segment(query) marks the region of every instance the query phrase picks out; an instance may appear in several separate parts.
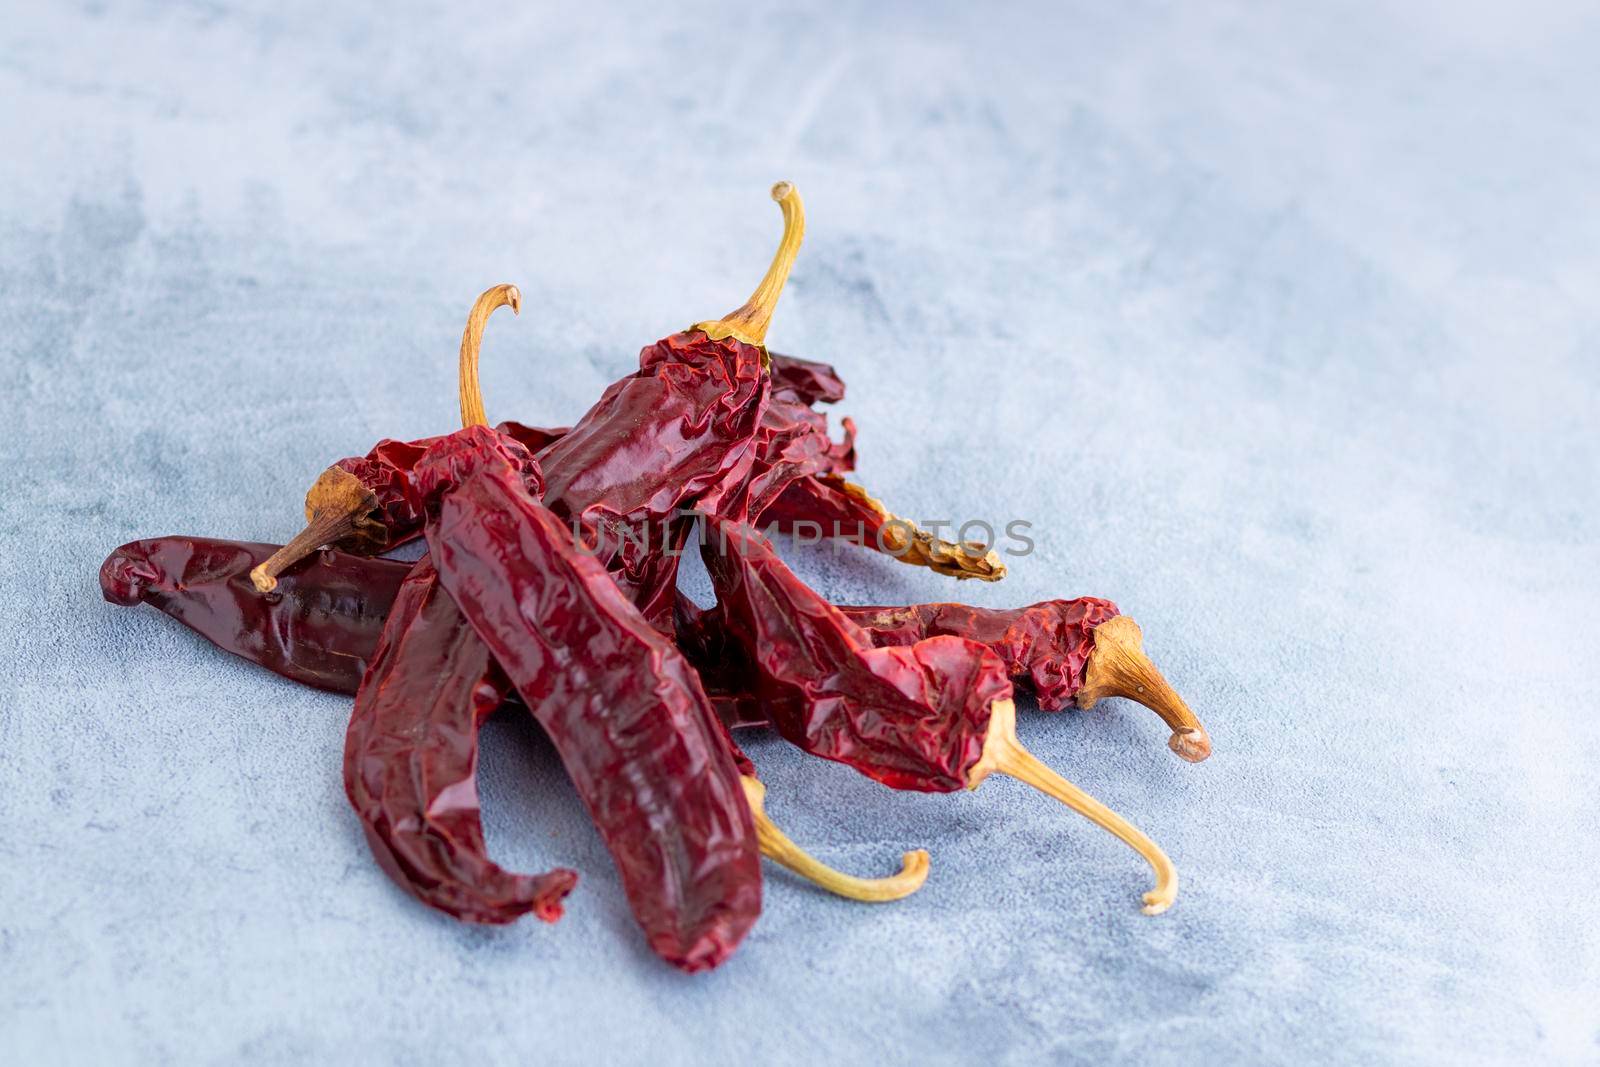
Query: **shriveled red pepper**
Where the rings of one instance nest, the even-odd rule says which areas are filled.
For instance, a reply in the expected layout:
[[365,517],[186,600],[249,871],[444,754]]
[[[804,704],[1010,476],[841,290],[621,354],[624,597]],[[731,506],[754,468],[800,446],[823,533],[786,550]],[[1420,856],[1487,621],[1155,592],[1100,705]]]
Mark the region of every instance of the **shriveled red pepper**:
[[549,483],[544,503],[579,527],[617,583],[656,628],[670,632],[673,591],[680,554],[694,522],[684,511],[690,507],[742,517],[747,513],[749,487],[771,390],[764,336],[804,235],[804,211],[798,191],[783,181],[771,190],[785,218],[783,236],[768,272],[746,303],[722,319],[699,323],[643,349],[638,372],[613,384],[568,433],[538,455]]
[[[392,642],[404,642],[409,659],[373,668],[377,680],[361,696],[347,736],[347,789],[380,863],[398,883],[428,904],[473,922],[506,922],[529,910],[547,918],[555,915],[564,872],[535,877],[504,873],[484,855],[473,776],[478,728],[502,697],[516,698],[474,634],[465,630],[452,602],[434,591],[427,557],[415,565],[326,550],[282,579],[272,595],[257,595],[247,574],[279,546],[203,538],[168,537],[130,543],[111,553],[100,570],[105,599],[124,605],[148,603],[184,622],[218,646],[298,682],[355,694],[371,661],[382,658],[382,632],[390,617],[407,611],[401,589],[407,589],[419,617],[399,625]],[[829,891],[858,900],[893,900],[915,890],[928,875],[927,853],[907,852],[901,874],[873,880],[844,874],[822,864],[787,839],[764,815],[760,783],[744,780],[763,854]],[[418,662],[417,646],[433,649]]]
[[249,572],[279,549],[273,545],[198,537],[162,537],[130,542],[111,552],[98,573],[104,599],[128,607],[142,602],[167,613],[223,649],[295,681],[333,691],[354,693],[375,652],[380,634],[409,565],[325,550],[281,580],[273,592],[264,596],[253,587]]
[[[714,966],[734,950],[760,911],[759,853],[765,843],[781,859],[793,859],[790,842],[757,836],[760,796],[742,783],[731,740],[709,707],[694,671],[667,640],[649,624],[596,560],[575,545],[565,524],[530,494],[522,479],[533,458],[514,442],[485,428],[470,427],[432,447],[414,471],[415,500],[428,506],[427,539],[442,583],[549,735],[617,864],[636,918],[657,953],[687,971]],[[909,892],[922,880],[911,870],[894,887]]]
[[756,691],[779,734],[809,753],[842,762],[894,788],[944,792],[975,787],[994,771],[1014,776],[1062,802],[1121,839],[1146,859],[1156,874],[1156,888],[1145,895],[1145,910],[1153,915],[1167,909],[1176,897],[1177,873],[1163,851],[1127,821],[1035,759],[1016,739],[1012,688],[1001,659],[983,645],[958,637],[932,636],[906,646],[874,647],[868,634],[797,579],[756,532],[739,524],[711,519],[712,536],[703,552],[726,626],[756,668]]
[[563,900],[577,883],[577,873],[563,868],[538,876],[510,873],[488,859],[476,787],[478,731],[483,721],[499,706],[510,687],[491,662],[489,653],[440,586],[432,561],[425,555],[413,568],[402,585],[368,673],[360,687],[346,737],[344,774],[347,794],[360,819],[375,857],[396,882],[430,905],[466,921],[505,924],[530,913],[549,923],[561,917]]
[[[146,602],[182,621],[225,650],[303,684],[354,694],[358,687],[409,564],[323,549],[312,561],[282,577],[273,596],[257,596],[246,574],[279,546],[205,538],[170,537],[133,542],[114,551],[101,567],[101,583],[107,601],[127,605]],[[1194,763],[1210,755],[1210,738],[1188,707],[1141,654],[1138,629],[1107,600],[1085,597],[1043,602],[1018,609],[985,609],[945,603],[892,607],[837,606],[876,646],[907,645],[934,635],[960,636],[986,645],[1001,658],[1014,684],[1031,689],[1043,711],[1091,707],[1106,696],[1125,696],[1154,710],[1172,730],[1168,747]],[[676,603],[676,641],[698,671],[720,718],[735,728],[767,725],[767,715],[752,686],[753,669],[717,611],[703,611],[679,593]]]
[[1201,762],[1211,754],[1211,739],[1193,713],[1143,653],[1141,628],[1130,618],[1119,614],[1114,603],[1097,598],[1046,601],[1018,609],[985,609],[960,604],[938,603],[901,607],[853,607],[840,609],[857,625],[869,631],[874,645],[910,645],[932,635],[956,635],[982,643],[999,655],[1013,680],[1032,690],[1042,710],[1058,711],[1071,705],[1086,710],[1108,695],[1129,698],[1154,711],[1171,730],[1167,746],[1189,762]]
[[870,632],[875,645],[910,645],[929,636],[945,635],[961,636],[984,644],[1000,655],[1014,683],[1031,691],[1043,711],[1059,711],[1074,704],[1095,649],[1094,633],[1099,626],[1120,614],[1114,603],[1093,596],[1067,600],[1051,600],[1015,609],[990,609],[955,603],[931,603],[899,607],[884,606],[840,607],[849,619]]

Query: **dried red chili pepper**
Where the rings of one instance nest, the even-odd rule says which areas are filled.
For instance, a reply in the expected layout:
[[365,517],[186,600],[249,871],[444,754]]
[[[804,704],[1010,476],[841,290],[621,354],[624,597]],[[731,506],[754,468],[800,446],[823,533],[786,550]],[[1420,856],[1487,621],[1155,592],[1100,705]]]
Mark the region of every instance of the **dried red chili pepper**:
[[783,181],[771,190],[785,218],[783,236],[768,272],[746,303],[723,319],[699,323],[642,349],[639,372],[613,384],[567,434],[538,454],[549,482],[544,503],[559,515],[575,523],[613,577],[655,627],[670,631],[673,588],[680,554],[693,523],[683,512],[690,507],[742,516],[770,388],[764,339],[773,312],[804,236],[804,213],[799,193]]
[[263,596],[252,585],[248,573],[279,546],[194,537],[164,537],[130,542],[113,551],[101,565],[100,582],[104,599],[127,607],[144,602],[175,618],[221,648],[293,680],[319,688],[354,694],[374,652],[383,626],[408,568],[407,564],[364,559],[341,552],[325,551],[281,579],[274,592]]
[[1131,618],[1119,614],[1114,603],[1096,597],[1085,598],[1047,601],[1017,609],[987,609],[942,602],[904,607],[849,607],[839,609],[853,622],[869,632],[874,645],[910,645],[930,636],[953,635],[981,642],[999,655],[1012,679],[1033,692],[1042,710],[1058,711],[1070,705],[1087,710],[1109,695],[1131,699],[1154,711],[1171,730],[1167,746],[1190,763],[1203,761],[1211,754],[1210,738],[1191,710],[1143,653],[1141,631]]
[[[671,644],[647,622],[596,560],[577,548],[563,522],[528,493],[521,478],[534,459],[515,443],[484,428],[469,427],[429,450],[414,472],[415,500],[428,505],[427,538],[440,580],[546,730],[617,863],[635,916],[658,954],[688,971],[714,966],[734,950],[760,911],[760,846],[755,826],[760,796],[745,794],[730,739],[705,700],[696,675]],[[914,871],[901,874],[900,883],[921,882]]]
[[[281,577],[275,595],[257,596],[246,575],[279,546],[204,538],[173,537],[133,542],[114,551],[100,569],[105,599],[124,605],[148,603],[185,623],[223,649],[295,681],[340,692],[355,694],[409,564],[324,550],[309,563]],[[1043,711],[1090,707],[1105,696],[1123,696],[1153,709],[1173,731],[1168,747],[1195,763],[1210,755],[1210,738],[1183,701],[1138,653],[1138,633],[1101,634],[1101,627],[1116,618],[1118,630],[1131,624],[1109,601],[1086,597],[1045,602],[1018,609],[986,609],[939,603],[899,607],[837,607],[844,616],[867,632],[874,645],[908,645],[929,636],[948,635],[977,640],[999,655],[1014,683],[1031,689]],[[697,670],[720,718],[734,727],[765,726],[768,718],[750,683],[753,669],[715,611],[705,612],[678,594],[675,640]]]
[[[1059,711],[1071,705],[1086,710],[1108,695],[1129,698],[1155,711],[1172,731],[1167,746],[1190,763],[1208,758],[1212,742],[1198,719],[1142,652],[1142,636],[1133,620],[1118,614],[1115,604],[1095,597],[1042,602],[1019,609],[982,609],[959,604],[935,603],[903,607],[835,606],[839,613],[866,633],[874,647],[909,646],[931,636],[955,636],[981,643],[998,655],[1013,683],[1034,693],[1042,710]],[[675,609],[678,645],[698,670],[720,717],[734,726],[765,725],[768,717],[755,685],[757,672],[719,611],[705,611],[680,594]]]
[[[936,537],[894,513],[860,487],[842,479],[854,468],[854,422],[845,418],[846,441],[804,468],[801,476],[776,480],[749,513],[758,517],[756,525],[796,535],[840,538],[890,555],[900,561],[954,577],[998,581],[1007,573],[996,552],[977,544],[956,544]],[[826,441],[825,418],[809,409],[819,403],[834,403],[845,397],[845,384],[831,365],[772,355],[772,404],[773,440],[787,445],[784,422],[809,422]],[[805,448],[816,448],[807,434]]]
[[360,819],[375,857],[396,882],[431,906],[469,922],[508,923],[530,912],[548,923],[560,918],[564,899],[576,884],[577,873],[563,868],[538,876],[511,873],[488,860],[476,787],[477,741],[480,725],[500,705],[509,687],[491,663],[488,652],[439,585],[432,561],[424,555],[405,579],[357,699],[346,737],[344,771],[347,794]]
[[874,647],[867,633],[797,579],[755,531],[736,523],[710,519],[715,535],[703,553],[726,625],[757,669],[756,690],[780,735],[808,752],[844,763],[894,788],[944,792],[975,787],[996,771],[1016,777],[1064,803],[1130,845],[1153,867],[1158,885],[1144,897],[1148,914],[1168,908],[1177,894],[1176,872],[1163,852],[1130,823],[1032,757],[1016,738],[1012,690],[1003,662],[985,646],[959,637],[933,636],[906,646]]
[[976,640],[994,650],[1005,663],[1013,682],[1032,691],[1041,710],[1058,711],[1072,705],[1081,687],[1095,647],[1093,635],[1096,628],[1119,613],[1114,603],[1093,596],[1068,600],[1051,600],[1016,609],[989,609],[954,603],[932,603],[900,607],[841,607],[841,611],[856,624],[871,632],[875,645],[910,645],[929,636],[952,635]]

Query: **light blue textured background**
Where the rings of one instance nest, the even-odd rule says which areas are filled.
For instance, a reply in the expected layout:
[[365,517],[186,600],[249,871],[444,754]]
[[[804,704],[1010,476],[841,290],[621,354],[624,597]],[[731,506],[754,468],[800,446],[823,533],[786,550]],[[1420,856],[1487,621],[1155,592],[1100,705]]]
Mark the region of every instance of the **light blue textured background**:
[[[484,1062],[972,1062],[1592,1061],[1600,1057],[1599,758],[1600,490],[1600,19],[1587,4],[1258,5],[1066,3],[982,14],[963,5],[639,7],[325,8],[322,4],[14,5],[0,22],[0,477],[0,1061],[437,1063],[466,1048]],[[303,488],[332,458],[453,426],[455,347],[469,301],[489,283],[518,282],[527,308],[490,325],[483,372],[491,417],[570,421],[658,335],[737,305],[765,267],[779,222],[765,188],[792,178],[808,198],[810,234],[770,338],[779,350],[835,362],[850,384],[865,484],[909,515],[1032,519],[1040,547],[996,587],[954,583],[850,549],[787,550],[806,578],[841,603],[963,599],[996,606],[1094,592],[1142,621],[1150,650],[1213,731],[1216,757],[1195,768],[1168,755],[1155,718],[1119,701],[1089,715],[1024,716],[1023,740],[1163,842],[1183,873],[1182,897],[1165,918],[1137,913],[1148,873],[1128,851],[1010,781],[957,797],[898,795],[766,740],[751,743],[781,822],[829,861],[870,872],[925,844],[935,863],[924,892],[892,907],[852,906],[773,873],[762,923],[731,962],[709,977],[677,975],[645,952],[603,851],[536,729],[508,720],[488,727],[483,787],[493,853],[521,870],[571,863],[584,877],[561,924],[473,930],[422,909],[379,873],[343,797],[339,763],[347,700],[300,689],[217,652],[159,614],[101,603],[95,567],[121,541],[170,532],[281,540],[295,530]]]

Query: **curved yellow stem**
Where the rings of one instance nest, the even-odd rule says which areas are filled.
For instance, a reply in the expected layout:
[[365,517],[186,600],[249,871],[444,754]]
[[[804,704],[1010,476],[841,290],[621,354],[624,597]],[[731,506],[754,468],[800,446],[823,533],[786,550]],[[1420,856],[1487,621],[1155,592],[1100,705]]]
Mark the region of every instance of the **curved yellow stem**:
[[1145,914],[1155,915],[1167,910],[1176,899],[1179,878],[1171,861],[1159,847],[1125,819],[1042,763],[1022,746],[1015,733],[1015,704],[1007,698],[993,704],[982,756],[969,775],[969,788],[975,788],[990,774],[996,772],[1007,774],[1055,798],[1117,837],[1136,851],[1149,863],[1156,876],[1156,888],[1143,896]]
[[768,271],[749,299],[740,307],[722,319],[695,324],[691,329],[701,330],[714,340],[730,336],[756,347],[763,346],[772,315],[791,270],[804,237],[805,223],[803,204],[795,186],[788,181],[781,181],[772,186],[771,195],[782,210],[784,226],[781,240]]
[[742,782],[755,824],[762,854],[823,889],[841,897],[864,902],[886,902],[902,899],[922,887],[929,873],[929,855],[924,849],[903,853],[903,866],[900,873],[885,878],[867,879],[845,874],[823,864],[804,851],[775,826],[764,810],[765,787],[758,779],[742,775]]
[[483,404],[478,372],[479,356],[483,334],[487,320],[494,310],[502,306],[510,306],[515,314],[520,314],[521,294],[515,285],[503,284],[492,287],[481,294],[471,309],[461,341],[458,385],[462,426],[488,425]]

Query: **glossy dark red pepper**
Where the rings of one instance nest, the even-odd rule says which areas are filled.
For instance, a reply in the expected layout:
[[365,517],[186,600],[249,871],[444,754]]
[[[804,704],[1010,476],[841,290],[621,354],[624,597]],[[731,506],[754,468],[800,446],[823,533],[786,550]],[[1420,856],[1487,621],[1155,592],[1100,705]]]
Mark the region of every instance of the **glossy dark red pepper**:
[[249,579],[250,571],[271,556],[281,546],[198,537],[160,537],[131,542],[114,550],[103,563],[98,577],[105,600],[122,605],[149,604],[181,622],[222,649],[305,685],[354,694],[377,646],[379,638],[409,564],[369,559],[333,550],[321,551],[283,577],[271,594],[260,594]]
[[[263,597],[253,589],[247,574],[281,546],[206,538],[168,537],[133,542],[114,551],[102,566],[101,579],[106,600],[125,605],[147,603],[177,618],[225,650],[301,683],[352,695],[358,688],[409,564],[325,549],[281,577],[276,592]],[[845,617],[866,632],[875,646],[908,645],[931,635],[960,636],[985,644],[1001,658],[1015,686],[1033,691],[1042,711],[1071,708],[1094,650],[1094,627],[1118,613],[1110,600],[1084,597],[1043,602],[1017,609],[985,609],[949,603],[888,607],[836,606]],[[698,670],[721,719],[737,727],[766,725],[766,716],[750,682],[752,668],[726,630],[720,613],[700,609],[680,594],[676,598],[676,642]]]
[[779,734],[809,753],[845,763],[892,787],[944,792],[965,788],[982,752],[992,704],[1011,698],[1012,688],[1001,660],[984,646],[958,637],[936,636],[898,647],[875,648],[869,635],[794,576],[759,533],[739,523],[712,519],[703,556],[718,598],[717,611],[755,669],[755,693]]
[[578,881],[575,872],[562,868],[538,876],[508,872],[487,858],[476,784],[478,729],[511,688],[491,661],[488,651],[442,588],[431,560],[425,556],[413,567],[401,587],[369,670],[360,687],[346,737],[344,771],[346,790],[376,858],[395,881],[427,904],[465,921],[506,924],[528,913],[551,923],[562,914],[562,902]]
[[[279,548],[275,545],[204,538],[168,537],[133,542],[114,551],[102,567],[102,587],[107,601],[127,605],[147,603],[187,624],[220,648],[296,681],[337,692],[356,693],[409,564],[325,549],[281,577],[276,592],[263,597],[253,589],[247,573]],[[985,644],[1000,657],[1015,685],[1033,690],[1041,710],[1056,711],[1072,706],[1094,648],[1093,627],[1118,613],[1110,601],[1085,597],[1044,602],[1017,609],[985,609],[947,603],[891,607],[837,606],[845,618],[865,630],[874,646],[909,645],[932,635],[960,636]],[[726,630],[719,612],[702,610],[680,594],[676,598],[676,641],[698,670],[722,720],[737,727],[766,725],[766,716],[749,682],[752,668]]]
[[686,971],[713,967],[731,953],[759,915],[761,895],[760,857],[752,817],[726,733],[715,718],[693,670],[666,638],[650,625],[597,561],[577,548],[565,523],[529,493],[522,479],[533,458],[513,441],[485,427],[469,427],[432,447],[414,471],[415,500],[428,503],[427,540],[443,585],[545,729],[617,864],[635,917],[657,953]]
[[932,636],[905,646],[873,647],[867,634],[797,579],[757,532],[735,523],[712,519],[708,523],[718,536],[703,552],[726,627],[755,668],[757,692],[779,734],[808,753],[844,763],[890,787],[940,792],[974,788],[995,772],[1010,775],[1048,794],[1120,838],[1150,863],[1158,884],[1144,897],[1147,913],[1163,912],[1176,899],[1177,875],[1168,857],[1137,828],[1033,757],[1016,737],[1012,688],[1000,658],[983,645],[959,637]]

